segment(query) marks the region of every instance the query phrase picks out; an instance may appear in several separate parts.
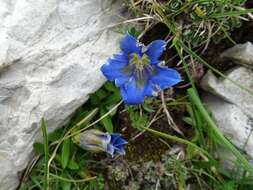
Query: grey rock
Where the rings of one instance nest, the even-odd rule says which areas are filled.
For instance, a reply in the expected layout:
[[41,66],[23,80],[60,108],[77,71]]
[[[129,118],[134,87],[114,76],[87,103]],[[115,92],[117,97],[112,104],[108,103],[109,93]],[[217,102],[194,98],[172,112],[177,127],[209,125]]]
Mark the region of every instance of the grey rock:
[[63,125],[73,112],[88,99],[89,94],[93,92],[101,86],[105,80],[100,71],[100,67],[106,60],[111,55],[117,51],[118,42],[121,37],[120,34],[113,32],[108,28],[118,22],[118,16],[120,13],[120,5],[114,3],[110,0],[40,0],[33,1],[24,0],[2,0],[0,3],[0,132],[0,190],[12,190],[16,188],[19,182],[19,175],[25,168],[32,155],[34,140],[40,137],[40,129],[39,122],[42,117],[46,118],[49,127],[48,131],[50,132]]
[[206,75],[203,78],[201,82],[201,86],[207,91],[222,98],[223,99],[235,105],[241,109],[245,113],[252,118],[253,118],[253,96],[246,91],[230,81],[229,79],[231,79],[237,83],[238,84],[252,91],[253,91],[253,73],[250,69],[242,67],[238,67],[238,68],[233,69],[227,73],[227,79],[219,78],[218,78],[210,71],[208,71]]
[[221,58],[224,58],[229,59],[239,64],[245,65],[246,66],[253,67],[253,44],[251,42],[247,42],[243,44],[240,44],[236,45],[231,48],[230,48],[221,54]]
[[[253,137],[252,133],[253,127],[253,98],[251,94],[246,90],[241,88],[237,85],[231,82],[230,79],[247,89],[253,92],[253,73],[251,69],[243,67],[238,67],[231,70],[226,73],[227,78],[216,77],[211,71],[208,71],[201,81],[201,87],[207,91],[203,96],[203,101],[207,108],[211,113],[214,120],[216,121],[217,125],[223,134],[236,146],[246,152],[249,158],[252,163],[253,157]],[[236,158],[232,153],[225,149],[221,147],[217,150],[219,153],[221,161],[225,169],[235,169]]]
[[225,136],[238,147],[245,150],[247,154],[251,156],[252,159],[253,157],[253,137],[252,133],[253,127],[253,119],[248,116],[237,106],[233,104],[229,103],[225,101],[220,98],[210,94],[206,94],[203,96],[203,100],[208,109],[212,114],[212,116],[215,120],[220,129]]

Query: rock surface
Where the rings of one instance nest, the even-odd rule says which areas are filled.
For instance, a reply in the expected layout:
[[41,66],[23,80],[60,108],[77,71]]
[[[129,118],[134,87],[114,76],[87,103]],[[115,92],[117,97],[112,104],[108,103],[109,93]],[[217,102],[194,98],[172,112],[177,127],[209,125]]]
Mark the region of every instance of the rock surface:
[[[206,90],[202,98],[204,103],[212,114],[212,115],[218,126],[225,136],[239,148],[243,149],[249,156],[249,161],[253,164],[253,94],[253,53],[253,44],[249,42],[243,44],[239,44],[227,50],[220,55],[220,64],[224,63],[228,60],[240,65],[240,67],[234,68],[226,73],[227,79],[217,77],[210,71],[208,71],[201,81],[202,88]],[[221,157],[220,158],[224,168],[233,170],[235,167],[235,163],[237,160],[231,152],[221,147],[218,151]],[[230,79],[243,87],[241,88],[231,82]]]
[[230,48],[221,54],[221,58],[224,58],[229,59],[239,64],[241,64],[246,66],[253,67],[253,44],[250,42],[245,42],[247,43],[235,45],[234,47]]
[[206,94],[203,96],[203,100],[209,111],[211,111],[213,118],[215,118],[216,122],[220,129],[226,136],[229,139],[238,147],[245,150],[247,154],[251,156],[253,159],[253,135],[251,134],[253,129],[253,119],[246,115],[240,108],[233,104],[227,102],[223,100],[222,99],[209,94]]
[[218,96],[227,101],[238,106],[245,113],[252,118],[253,118],[253,96],[248,92],[245,90],[232,83],[232,82],[228,80],[231,79],[237,83],[238,84],[252,91],[253,91],[253,73],[250,69],[242,67],[239,67],[232,70],[227,73],[227,77],[230,79],[216,78],[216,77],[212,72],[208,71],[208,72],[204,77],[201,82],[201,86],[207,91]]
[[[249,90],[253,91],[253,72],[251,69],[243,67],[238,67],[233,69],[226,74],[229,79],[218,78],[210,71],[208,71],[201,81],[201,87],[207,91],[202,98],[204,103],[208,109],[211,113],[218,126],[224,135],[235,145],[245,151],[249,156],[251,162],[253,163],[253,100],[253,96],[248,92],[229,81],[231,79],[242,86]],[[218,151],[220,155],[221,162],[226,169],[234,169],[236,160],[235,156],[231,152],[221,147]]]
[[202,97],[205,104],[211,112],[213,117],[217,123],[217,125],[221,130],[225,136],[231,140],[236,146],[243,149],[253,158],[253,137],[252,133],[253,127],[253,97],[248,92],[229,81],[230,78],[237,83],[248,89],[253,91],[253,73],[250,69],[242,67],[237,68],[233,69],[226,74],[229,79],[217,78],[213,73],[209,71],[204,77],[201,82],[201,87],[212,94],[206,94]]
[[89,94],[93,92],[101,86],[105,80],[100,71],[100,67],[110,55],[116,52],[121,35],[108,30],[108,26],[115,24],[118,20],[118,16],[121,7],[110,0],[40,0],[33,1],[27,0],[0,0],[0,7],[0,126],[0,190],[12,190],[16,188],[19,182],[19,174],[26,166],[31,156],[34,140],[40,136],[40,130],[39,123],[41,118],[45,117],[49,126],[49,131],[52,131],[63,124],[70,115],[81,105],[88,99]]

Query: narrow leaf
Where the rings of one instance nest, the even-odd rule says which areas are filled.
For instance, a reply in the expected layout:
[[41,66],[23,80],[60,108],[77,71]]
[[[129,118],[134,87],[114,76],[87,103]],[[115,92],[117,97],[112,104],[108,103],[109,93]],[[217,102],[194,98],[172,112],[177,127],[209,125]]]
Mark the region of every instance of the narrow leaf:
[[246,170],[252,174],[253,174],[253,167],[249,162],[233,145],[230,141],[226,139],[222,133],[216,125],[216,124],[210,116],[201,102],[197,93],[194,89],[190,88],[189,90],[188,88],[188,93],[191,100],[199,110],[204,119],[205,117],[206,121],[209,125],[209,126],[225,147],[231,151],[237,158],[240,162],[244,168]]
[[72,170],[78,170],[80,167],[77,162],[76,162],[73,160],[69,160],[67,168],[68,168]]
[[33,146],[36,153],[44,155],[45,151],[44,153],[44,144],[38,143],[36,141],[36,144],[35,142]]
[[49,150],[48,141],[47,130],[47,126],[45,121],[43,117],[41,121],[41,127],[43,136],[44,150],[44,157],[45,155],[44,162],[44,182],[43,184],[44,190],[49,190],[49,169],[48,165],[49,157]]
[[61,161],[62,167],[65,169],[67,166],[69,161],[70,153],[70,141],[71,143],[70,139],[68,139],[64,141],[62,146]]
[[[102,125],[104,126],[107,132],[112,133],[113,133],[113,125],[112,120],[110,116],[109,116],[105,117],[105,118],[101,120]],[[106,109],[102,107],[100,110],[100,116],[102,116],[107,113]]]

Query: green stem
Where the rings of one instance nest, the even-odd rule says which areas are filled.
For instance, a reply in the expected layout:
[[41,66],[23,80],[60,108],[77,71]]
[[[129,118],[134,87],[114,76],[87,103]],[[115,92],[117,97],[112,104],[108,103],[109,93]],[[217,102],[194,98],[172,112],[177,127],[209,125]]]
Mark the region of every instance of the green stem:
[[62,181],[64,181],[74,183],[80,183],[87,182],[93,180],[97,178],[96,176],[83,179],[77,179],[77,180],[65,178],[60,176],[55,175],[51,173],[50,172],[50,176],[51,176]]
[[219,18],[228,17],[228,16],[230,17],[235,16],[233,17],[239,16],[245,14],[251,13],[253,12],[253,8],[249,8],[251,9],[246,9],[237,11],[233,11],[220,13],[214,13],[209,16],[209,18]]
[[196,91],[196,85],[195,87],[194,80],[192,78],[188,67],[189,67],[185,61],[184,57],[183,56],[177,43],[175,41],[175,47],[180,58],[181,59],[185,69],[188,79],[189,79],[192,86]]
[[210,154],[203,149],[199,147],[193,143],[189,141],[179,137],[171,135],[158,131],[156,131],[156,130],[141,126],[138,127],[144,130],[154,134],[155,135],[168,139],[174,141],[184,144],[185,144],[192,147],[193,148],[194,148],[199,151],[203,153],[209,158],[211,158]]

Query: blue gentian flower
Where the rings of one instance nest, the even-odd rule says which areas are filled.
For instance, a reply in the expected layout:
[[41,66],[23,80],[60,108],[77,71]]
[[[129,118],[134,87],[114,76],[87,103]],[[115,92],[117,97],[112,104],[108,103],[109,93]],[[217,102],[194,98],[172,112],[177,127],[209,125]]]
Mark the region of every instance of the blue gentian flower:
[[110,81],[114,81],[116,86],[120,88],[121,94],[125,103],[131,105],[139,104],[143,103],[145,96],[156,96],[158,92],[162,90],[173,86],[181,81],[180,74],[174,69],[168,68],[161,65],[161,61],[159,59],[164,51],[166,47],[166,42],[163,40],[156,40],[151,43],[147,46],[139,43],[134,37],[127,33],[120,43],[120,47],[122,51],[120,54],[116,54],[112,57],[108,59],[106,63],[100,68],[105,77]]
[[97,152],[105,152],[109,153],[112,157],[116,155],[125,155],[124,145],[128,143],[127,142],[126,140],[122,138],[121,134],[117,133],[111,133],[113,134],[105,133],[96,129],[90,129],[92,130],[87,130],[73,138],[74,142],[84,149],[88,150],[88,151],[96,153]]

